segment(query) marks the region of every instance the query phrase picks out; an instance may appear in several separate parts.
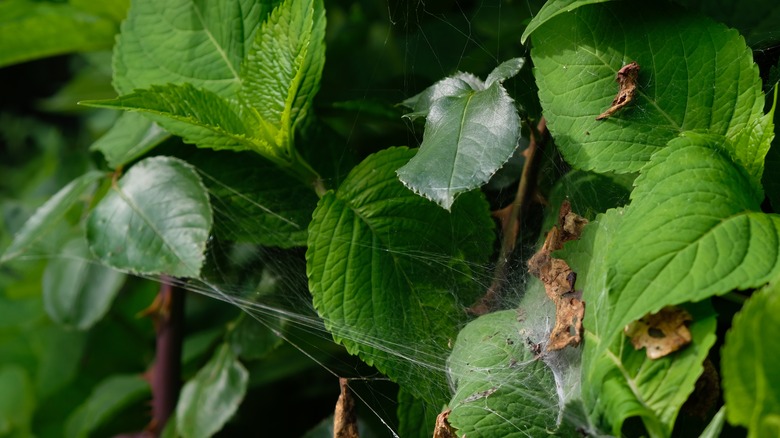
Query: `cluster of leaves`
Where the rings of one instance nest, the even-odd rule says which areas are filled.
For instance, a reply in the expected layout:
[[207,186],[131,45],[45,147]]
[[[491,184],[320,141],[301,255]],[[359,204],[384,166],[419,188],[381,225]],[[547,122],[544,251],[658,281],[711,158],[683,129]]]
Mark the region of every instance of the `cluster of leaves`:
[[[4,295],[15,318],[1,334],[29,333],[17,319],[43,320],[46,355],[31,361],[41,367],[65,354],[54,346],[86,344],[84,331],[103,319],[131,273],[142,276],[171,276],[208,291],[214,274],[233,273],[257,293],[242,300],[296,295],[299,291],[280,283],[271,263],[240,263],[226,271],[219,260],[248,248],[276,248],[306,279],[305,293],[335,342],[398,384],[398,426],[401,436],[430,436],[435,414],[448,405],[450,426],[465,436],[612,435],[717,435],[726,420],[756,436],[775,435],[780,423],[780,386],[769,362],[775,351],[780,273],[780,227],[777,153],[774,141],[774,96],[767,97],[752,53],[740,31],[757,47],[776,42],[780,31],[752,21],[780,10],[768,4],[764,15],[734,18],[738,31],[707,17],[711,4],[639,5],[615,1],[549,0],[528,24],[521,39],[533,38],[530,60],[511,53],[482,79],[471,73],[454,73],[416,95],[376,104],[336,96],[328,109],[367,111],[398,123],[402,116],[393,104],[402,100],[409,120],[425,119],[421,148],[375,146],[354,152],[344,149],[343,123],[313,111],[326,90],[326,14],[324,0],[195,2],[135,0],[129,8],[113,51],[111,76],[118,98],[86,101],[84,105],[125,111],[90,149],[101,153],[110,172],[85,169],[47,201],[15,232],[0,261],[16,270],[19,260],[34,254],[58,255],[43,265],[42,311],[24,317],[25,302]],[[517,149],[524,116],[536,126],[540,105],[555,145],[572,171],[541,187],[552,203],[569,196],[574,209],[592,220],[580,238],[555,254],[572,266],[585,303],[584,346],[544,353],[540,325],[551,316],[539,283],[531,280],[518,307],[471,319],[464,310],[484,294],[496,235],[487,193]],[[192,341],[184,356],[194,368],[166,434],[207,437],[221,430],[245,398],[251,375],[244,363],[267,356],[293,329],[271,317],[268,329],[244,316]],[[626,324],[671,305],[683,305],[691,316],[692,345],[667,357],[650,359],[621,334]],[[36,403],[67,383],[34,385],[21,353],[0,370],[0,406],[0,430],[27,435]],[[109,376],[68,419],[68,435],[87,436],[115,413],[149,394],[141,377]],[[92,13],[113,27],[110,32],[95,24],[78,34],[95,42],[102,31],[112,39],[126,3],[98,10],[75,1],[64,5],[38,5],[78,19]],[[632,61],[641,66],[632,102],[603,120],[596,120],[616,95],[615,74]],[[104,36],[99,44],[64,38],[45,50],[24,49],[0,59],[5,64],[52,54],[111,46]],[[756,290],[734,320],[719,320],[714,306],[734,291]],[[17,16],[53,14],[16,0],[2,5]],[[523,64],[532,63],[538,94],[531,83],[518,93],[506,83],[531,71]],[[713,402],[699,404],[681,420],[682,407],[714,393]],[[81,356],[76,350],[67,363],[72,375]],[[724,403],[717,403],[719,389],[701,382],[722,382]],[[731,328],[725,340],[716,334],[719,323]]]

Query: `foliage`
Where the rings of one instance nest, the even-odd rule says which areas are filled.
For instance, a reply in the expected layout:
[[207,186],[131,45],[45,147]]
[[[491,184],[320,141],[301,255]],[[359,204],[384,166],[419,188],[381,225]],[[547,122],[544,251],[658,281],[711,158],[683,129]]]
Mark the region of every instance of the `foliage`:
[[[260,428],[272,434],[320,436],[331,424],[339,376],[350,376],[356,392],[366,376],[396,409],[368,404],[378,419],[361,411],[361,432],[368,435],[431,436],[437,414],[447,408],[449,425],[461,436],[714,436],[727,432],[761,436],[776,435],[780,424],[780,385],[770,362],[777,354],[780,265],[780,147],[775,137],[779,29],[773,2],[726,14],[712,2],[645,4],[603,0],[550,0],[542,5],[496,1],[495,9],[444,4],[391,5],[379,0],[347,5],[322,0],[228,1],[37,2],[16,0],[0,4],[0,35],[20,35],[18,42],[0,37],[2,70],[42,97],[60,93],[28,108],[31,93],[3,106],[2,215],[0,273],[0,436],[102,436],[144,428],[150,387],[143,374],[154,360],[152,324],[137,315],[148,313],[160,282],[189,289],[182,365],[185,382],[164,436],[246,435]],[[582,344],[555,351],[545,348],[557,314],[541,283],[525,272],[529,255],[556,222],[563,199],[590,221],[579,238],[552,254],[577,274],[564,280],[585,303]],[[623,335],[625,326],[672,305],[686,309],[690,345],[654,360]],[[639,73],[619,108],[603,120],[596,118],[616,100],[616,75],[634,61]],[[64,59],[74,68],[48,90],[22,75],[61,66]],[[324,396],[324,408],[301,409],[312,394]],[[110,48],[116,38],[111,57],[82,53]],[[292,410],[306,421],[280,422]]]

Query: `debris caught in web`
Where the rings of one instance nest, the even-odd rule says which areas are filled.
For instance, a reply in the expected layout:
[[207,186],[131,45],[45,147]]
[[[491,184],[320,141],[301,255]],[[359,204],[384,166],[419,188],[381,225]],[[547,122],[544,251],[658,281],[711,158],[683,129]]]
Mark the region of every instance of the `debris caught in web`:
[[452,410],[448,409],[439,414],[437,417],[433,435],[433,438],[456,438],[457,436],[455,430],[449,423],[448,418],[451,411]]
[[638,75],[640,68],[636,62],[632,62],[624,66],[617,72],[616,80],[619,84],[619,90],[610,107],[597,117],[596,120],[603,120],[609,117],[622,108],[629,104],[633,99],[637,86]]
[[653,314],[649,314],[638,320],[626,326],[624,330],[625,334],[631,338],[632,345],[637,349],[646,348],[647,357],[651,359],[658,359],[681,349],[689,344],[692,338],[688,325],[693,319],[689,312],[682,308],[674,306],[668,306]]
[[348,385],[348,380],[345,378],[339,378],[339,383],[341,392],[336,405],[334,415],[333,434],[334,438],[359,438],[356,411],[355,403]]
[[552,300],[556,307],[556,321],[546,348],[550,351],[560,350],[570,345],[575,346],[581,342],[582,320],[584,316],[585,304],[581,299],[581,294],[575,291],[576,275],[564,260],[552,258],[551,253],[562,248],[565,242],[579,238],[587,220],[571,211],[571,204],[565,200],[560,209],[558,224],[550,230],[541,249],[529,260],[528,265],[529,272],[541,280],[544,285],[547,296]]

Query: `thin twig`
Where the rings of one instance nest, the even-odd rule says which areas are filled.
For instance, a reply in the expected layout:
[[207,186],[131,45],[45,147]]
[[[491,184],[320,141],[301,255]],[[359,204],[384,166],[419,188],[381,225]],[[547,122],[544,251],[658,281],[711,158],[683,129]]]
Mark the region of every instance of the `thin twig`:
[[500,294],[507,277],[507,266],[516,244],[520,228],[520,223],[535,192],[539,169],[538,162],[539,152],[545,145],[549,137],[545,119],[541,118],[535,130],[532,125],[529,144],[523,153],[525,157],[524,165],[515,198],[510,205],[495,214],[501,219],[502,237],[500,250],[491,285],[481,299],[469,309],[472,314],[480,315],[491,312],[499,300]]

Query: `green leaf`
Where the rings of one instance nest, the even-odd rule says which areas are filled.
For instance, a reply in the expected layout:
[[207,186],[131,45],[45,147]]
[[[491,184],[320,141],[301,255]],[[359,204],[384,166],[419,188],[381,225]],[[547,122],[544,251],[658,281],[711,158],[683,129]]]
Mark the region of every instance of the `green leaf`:
[[246,313],[242,313],[235,325],[230,331],[228,336],[228,340],[235,356],[247,360],[261,359],[278,347],[284,342],[281,334],[285,324],[285,319],[271,317],[258,320],[249,317]]
[[215,353],[211,360],[199,371],[195,377],[186,383],[182,389],[176,412],[176,419],[179,434],[186,438],[192,438],[209,437],[218,432],[233,415],[237,409],[245,394],[249,375],[247,371],[233,354],[229,344],[223,344]]
[[189,83],[196,87],[208,90],[225,98],[234,98],[241,86],[240,68],[259,26],[275,5],[275,1],[245,0],[210,2],[195,2],[188,0],[173,0],[162,3],[154,0],[139,0],[133,2],[122,28],[114,53],[114,87],[122,94],[130,93],[137,89],[171,83],[178,84]]
[[106,424],[125,408],[148,397],[150,390],[148,382],[138,375],[118,375],[107,378],[95,387],[85,402],[78,406],[69,417],[65,426],[65,437],[70,438],[85,438],[101,426]]
[[667,306],[727,293],[732,290],[758,287],[780,273],[780,216],[760,213],[760,202],[764,199],[751,184],[750,177],[721,150],[723,139],[689,133],[670,142],[668,147],[655,154],[635,182],[631,205],[627,208],[607,260],[611,273],[607,283],[613,316],[600,333],[611,340],[628,323],[648,313],[654,313]]
[[456,392],[449,404],[452,411],[448,419],[461,435],[471,437],[514,437],[545,436],[555,429],[559,413],[559,402],[555,379],[552,370],[530,350],[525,337],[523,324],[517,310],[505,310],[484,315],[471,322],[459,333],[448,361],[448,372]]
[[424,137],[419,153],[397,172],[400,179],[410,189],[449,210],[457,196],[487,183],[490,178],[512,155],[516,147],[520,129],[520,120],[513,101],[501,84],[502,80],[518,72],[524,61],[518,58],[506,62],[495,69],[488,78],[489,86],[481,84],[476,88],[469,90],[463,89],[472,85],[457,77],[447,78],[424,92],[416,99],[407,103],[414,106],[415,115],[427,115]]
[[152,157],[136,164],[118,181],[90,214],[87,225],[87,235],[92,252],[105,263],[117,269],[146,274],[166,274],[182,277],[198,277],[203,262],[206,243],[212,223],[212,215],[207,192],[194,168],[181,160],[168,157]]
[[0,263],[4,263],[22,255],[47,237],[51,231],[58,227],[68,211],[81,200],[94,187],[94,183],[105,176],[103,172],[91,171],[77,178],[64,187],[52,197],[33,214],[16,235],[12,243],[4,252],[0,259]]
[[240,109],[229,101],[208,90],[196,88],[189,84],[177,85],[170,84],[165,86],[153,86],[146,90],[137,90],[133,93],[109,100],[79,102],[88,106],[135,111],[143,113],[173,134],[182,137],[185,142],[195,144],[201,148],[241,150],[252,150],[273,159],[277,152],[262,138],[256,137],[252,127],[260,121],[246,120],[242,118]]
[[110,129],[90,147],[90,150],[100,151],[105,157],[110,168],[117,168],[138,158],[170,137],[169,133],[161,128],[156,124],[140,114],[130,113],[123,113]]
[[780,418],[780,376],[777,372],[777,353],[780,349],[780,284],[776,281],[770,285],[755,293],[735,317],[731,329],[727,334],[722,353],[722,365],[723,387],[727,418],[730,423],[748,427],[750,437],[773,436],[770,431],[773,427],[775,432]]
[[[446,401],[446,383],[436,364],[442,365],[448,340],[453,339],[465,316],[462,306],[470,304],[482,287],[473,279],[491,252],[492,227],[487,205],[478,192],[465,194],[449,213],[403,187],[393,172],[414,155],[414,151],[403,148],[391,148],[370,156],[353,170],[336,192],[328,192],[320,200],[310,225],[307,257],[307,272],[315,306],[335,340],[406,388],[413,396],[439,406]],[[393,348],[389,350],[384,347],[388,339],[393,339]],[[417,360],[423,361],[427,366],[416,365]]]
[[73,327],[80,330],[88,329],[104,316],[125,280],[124,274],[96,263],[92,259],[87,243],[82,235],[67,243],[60,253],[58,258],[51,260],[47,266],[42,281],[44,306],[49,316],[56,322],[67,327]]
[[537,29],[553,18],[563,13],[568,13],[582,6],[593,4],[606,2],[612,0],[548,0],[531,20],[525,29],[521,37],[521,43],[524,44],[529,36]]
[[[750,50],[737,32],[710,20],[674,8],[645,3],[611,2],[578,8],[572,12],[558,15],[534,32],[534,40],[542,42],[532,50],[539,95],[550,130],[567,162],[578,168],[597,171],[634,172],[640,169],[653,153],[684,131],[697,130],[722,135],[734,143],[744,130],[757,128],[752,122],[763,115],[764,98],[761,91],[761,81]],[[609,107],[618,90],[615,79],[618,69],[635,60],[640,66],[637,89],[633,102],[606,120],[597,121],[595,117]],[[737,150],[738,159],[753,160]]]
[[253,243],[284,248],[307,245],[307,228],[318,199],[313,190],[280,169],[271,162],[251,153],[216,153],[209,151],[199,151],[186,159],[198,168],[211,195],[215,213],[214,234],[228,240]]
[[398,404],[397,413],[399,423],[397,433],[398,437],[421,438],[431,438],[439,411],[428,405],[425,402],[412,396],[409,391],[400,388],[398,392]]
[[618,435],[626,418],[640,416],[650,436],[670,436],[679,410],[694,389],[696,381],[703,371],[702,364],[715,340],[716,316],[708,302],[685,306],[694,318],[690,328],[693,343],[681,351],[657,360],[648,359],[644,350],[635,351],[628,338],[622,336],[609,340],[613,332],[604,332],[605,322],[611,312],[606,283],[611,267],[606,263],[610,255],[620,243],[616,235],[624,219],[622,210],[609,210],[606,214],[600,215],[586,227],[580,239],[567,244],[556,256],[565,258],[577,275],[577,288],[583,290],[583,300],[588,303],[584,321],[585,339],[582,369],[582,395],[584,404],[593,423]]
[[35,394],[27,371],[18,365],[10,364],[4,365],[0,367],[0,435],[14,437],[32,437],[31,430],[33,414],[36,406]]
[[[129,4],[128,0],[117,0],[102,2],[94,2],[74,1],[67,3],[42,2],[26,0],[7,0],[0,3],[0,67],[61,54],[111,49],[123,14]],[[113,16],[106,12],[114,10]]]
[[717,438],[721,436],[721,431],[726,417],[725,412],[725,407],[721,407],[705,429],[702,433],[699,438]]
[[752,0],[750,8],[740,7],[740,4],[721,0],[675,0],[679,3],[684,5],[693,10],[697,10],[710,16],[716,20],[724,23],[731,27],[736,28],[746,39],[749,45],[755,49],[769,48],[777,44],[780,39],[777,24],[780,19],[780,4],[773,0]]
[[267,124],[272,143],[291,153],[293,131],[303,120],[311,107],[313,98],[318,89],[325,59],[325,12],[322,0],[310,0],[302,1],[286,0],[274,10],[258,32],[242,66],[241,73],[242,82],[241,95],[243,100],[255,110]]

